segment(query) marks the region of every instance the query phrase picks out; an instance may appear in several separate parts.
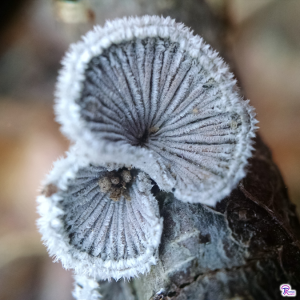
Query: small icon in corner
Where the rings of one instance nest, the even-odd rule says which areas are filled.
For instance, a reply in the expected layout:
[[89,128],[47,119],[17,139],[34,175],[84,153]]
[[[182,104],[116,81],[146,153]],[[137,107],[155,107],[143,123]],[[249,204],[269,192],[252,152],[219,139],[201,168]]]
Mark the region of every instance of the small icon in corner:
[[280,284],[281,295],[285,297],[295,297],[296,295],[296,290],[292,290],[292,287],[288,284],[282,284],[281,286]]

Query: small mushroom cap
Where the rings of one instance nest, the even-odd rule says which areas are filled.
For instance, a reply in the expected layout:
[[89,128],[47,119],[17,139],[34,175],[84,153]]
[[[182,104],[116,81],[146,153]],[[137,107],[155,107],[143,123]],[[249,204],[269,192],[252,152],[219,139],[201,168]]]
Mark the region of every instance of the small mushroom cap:
[[118,185],[120,182],[120,178],[118,177],[112,177],[111,179],[111,183],[115,185]]
[[83,153],[94,163],[107,162],[133,166],[142,170],[150,176],[162,190],[171,191],[175,188],[175,196],[182,201],[202,203],[212,205],[227,196],[245,174],[245,167],[252,150],[252,139],[255,135],[256,123],[254,110],[240,95],[234,79],[227,66],[214,50],[198,36],[194,36],[189,29],[169,18],[145,16],[141,18],[126,18],[106,23],[105,28],[97,27],[86,35],[83,41],[72,47],[63,62],[64,66],[58,80],[56,98],[56,112],[64,133],[79,145]]
[[136,171],[137,175],[125,191],[122,186],[118,187],[112,186],[108,192],[103,192],[103,182],[109,177],[109,173],[105,167],[92,165],[86,161],[82,161],[72,150],[66,158],[57,162],[48,177],[45,183],[54,183],[58,191],[47,198],[44,194],[38,198],[40,218],[38,222],[40,231],[51,255],[62,261],[63,267],[74,269],[76,274],[86,274],[99,280],[129,278],[149,271],[151,265],[156,264],[156,255],[162,232],[162,221],[159,216],[159,211],[157,201],[151,193],[152,186],[148,177],[145,173]]
[[132,177],[130,171],[126,170],[123,170],[121,174],[122,178],[125,183],[129,183],[132,179]]
[[103,193],[106,193],[110,191],[111,189],[112,184],[111,180],[107,177],[103,177],[101,178],[100,178],[98,182],[100,189]]

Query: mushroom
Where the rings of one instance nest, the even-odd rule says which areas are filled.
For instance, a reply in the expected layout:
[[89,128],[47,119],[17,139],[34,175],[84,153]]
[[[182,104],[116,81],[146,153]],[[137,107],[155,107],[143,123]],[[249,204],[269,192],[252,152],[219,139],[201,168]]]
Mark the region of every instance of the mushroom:
[[218,55],[201,37],[193,35],[189,29],[169,18],[144,16],[140,18],[124,18],[109,22],[102,28],[98,26],[86,35],[83,40],[72,46],[63,61],[63,68],[58,79],[56,94],[56,108],[57,120],[62,124],[62,131],[82,150],[82,155],[88,157],[93,164],[114,163],[123,166],[130,165],[148,174],[161,190],[172,192],[180,201],[201,203],[213,206],[230,193],[245,174],[245,167],[252,150],[252,139],[255,135],[256,123],[254,109],[240,96],[235,80],[228,67]]
[[252,150],[252,139],[255,135],[256,123],[254,109],[240,96],[236,83],[223,60],[198,36],[194,36],[189,29],[169,18],[145,16],[141,18],[125,18],[106,23],[105,28],[97,27],[86,35],[82,41],[72,46],[63,61],[63,67],[58,78],[55,107],[57,119],[62,124],[62,131],[74,144],[66,158],[56,162],[45,183],[44,194],[38,198],[40,218],[38,224],[50,254],[61,260],[64,267],[74,269],[76,274],[85,274],[99,280],[129,278],[148,272],[151,265],[156,264],[162,229],[162,220],[159,215],[158,203],[151,191],[154,183],[162,190],[173,193],[176,198],[184,202],[201,203],[212,206],[229,194],[245,174],[245,169]]
[[107,184],[110,178],[117,177],[119,173],[129,176],[130,172],[124,169],[109,172],[105,167],[94,165],[77,155],[73,147],[66,158],[56,162],[53,169],[47,177],[45,185],[54,184],[57,188],[56,192],[50,195],[43,194],[38,199],[39,205],[38,209],[41,217],[38,221],[39,228],[50,255],[61,261],[65,269],[74,269],[76,274],[85,274],[99,280],[126,278],[130,278],[149,271],[151,265],[156,264],[158,246],[160,242],[162,230],[162,220],[159,215],[158,203],[151,193],[152,185],[150,179],[144,172],[136,170],[137,175],[131,181],[125,190],[120,182],[120,187]]

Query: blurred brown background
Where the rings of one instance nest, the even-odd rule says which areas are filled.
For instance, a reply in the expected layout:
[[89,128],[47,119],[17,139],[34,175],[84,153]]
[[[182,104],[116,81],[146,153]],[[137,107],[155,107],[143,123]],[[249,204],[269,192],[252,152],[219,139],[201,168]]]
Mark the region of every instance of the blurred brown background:
[[[79,1],[29,0],[8,1],[11,7],[0,8],[0,261],[0,300],[30,300],[34,299],[51,300],[66,300],[71,299],[72,280],[71,273],[63,270],[59,264],[53,264],[40,240],[35,223],[37,218],[35,198],[39,191],[41,181],[49,170],[53,161],[63,154],[68,147],[68,141],[59,133],[59,127],[55,122],[52,108],[54,86],[61,59],[70,42],[74,42],[94,24],[104,24],[105,20],[126,15],[140,15],[145,11],[141,0],[93,0]],[[269,146],[286,182],[292,201],[300,207],[300,31],[300,1],[252,0],[205,0],[215,15],[222,19],[226,27],[226,42],[228,49],[228,56],[239,79],[245,95],[256,109],[260,128],[260,133]],[[163,0],[161,5],[169,6],[171,0]]]

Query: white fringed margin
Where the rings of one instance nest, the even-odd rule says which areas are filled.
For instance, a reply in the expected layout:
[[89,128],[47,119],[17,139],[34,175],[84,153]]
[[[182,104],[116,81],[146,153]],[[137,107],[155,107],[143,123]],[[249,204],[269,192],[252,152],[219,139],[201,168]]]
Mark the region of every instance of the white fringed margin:
[[[67,153],[67,158],[60,159],[54,163],[53,169],[51,170],[43,184],[45,186],[51,184],[56,185],[59,191],[49,197],[42,195],[37,197],[38,207],[38,212],[41,216],[37,222],[39,230],[42,235],[42,241],[46,246],[50,256],[54,257],[54,262],[61,261],[64,269],[74,269],[75,274],[86,275],[98,280],[106,280],[112,278],[117,280],[121,278],[128,279],[149,272],[151,265],[155,265],[157,261],[157,249],[160,243],[161,236],[163,225],[163,219],[153,215],[152,234],[148,247],[145,253],[136,259],[119,260],[118,262],[110,261],[104,261],[100,258],[92,256],[87,253],[80,251],[70,244],[68,234],[64,228],[62,219],[64,212],[60,207],[59,203],[62,199],[59,192],[67,189],[69,180],[75,179],[78,170],[89,165],[91,163],[82,156],[78,155],[75,146]],[[148,214],[155,213],[148,210]]]
[[[229,72],[227,64],[219,57],[217,52],[211,49],[200,36],[194,36],[190,30],[182,24],[176,23],[174,19],[155,16],[125,18],[107,22],[103,28],[97,26],[83,37],[82,41],[72,45],[62,62],[63,67],[59,75],[56,91],[56,100],[55,109],[58,121],[62,126],[61,131],[74,142],[79,144],[83,155],[87,156],[91,162],[96,163],[112,162],[127,165],[132,165],[146,172],[154,180],[162,190],[171,191],[175,188],[174,196],[185,202],[201,203],[213,206],[230,193],[237,184],[246,174],[245,169],[248,160],[251,156],[252,146],[252,138],[255,137],[256,122],[254,109],[249,105],[249,101],[244,101],[239,94],[233,74]],[[75,102],[79,99],[85,78],[84,74],[88,64],[93,57],[98,56],[106,49],[112,45],[138,38],[142,38],[153,37],[168,38],[172,42],[180,43],[180,48],[186,51],[191,57],[196,58],[203,68],[217,83],[221,92],[225,111],[238,113],[242,121],[242,129],[238,136],[239,142],[235,152],[234,161],[231,165],[226,179],[213,186],[209,186],[200,191],[193,189],[178,190],[175,180],[166,168],[162,158],[149,150],[139,148],[129,145],[119,144],[111,145],[106,142],[95,140],[95,136],[85,127],[85,122],[80,116],[80,106]]]

